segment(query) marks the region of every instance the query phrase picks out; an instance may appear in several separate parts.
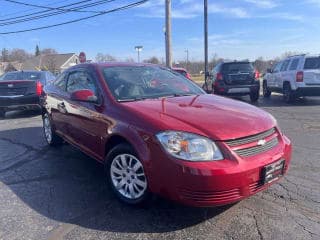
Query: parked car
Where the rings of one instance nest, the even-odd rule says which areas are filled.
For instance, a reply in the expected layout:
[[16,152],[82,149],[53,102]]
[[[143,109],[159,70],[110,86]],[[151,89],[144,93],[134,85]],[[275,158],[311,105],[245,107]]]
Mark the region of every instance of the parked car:
[[190,74],[186,69],[182,68],[173,67],[172,70],[181,74],[185,77],[191,80],[192,80],[192,78]]
[[[129,204],[139,204],[146,200],[152,192],[185,204],[195,206],[213,206],[233,203],[267,188],[279,179],[287,172],[291,157],[291,142],[280,130],[275,119],[267,112],[242,102],[207,94],[194,83],[168,69],[156,65],[113,62],[100,64],[84,64],[73,66],[58,77],[53,84],[46,86],[43,107],[43,125],[45,138],[49,145],[56,146],[65,141],[75,146],[104,165],[106,172],[106,181],[119,199]],[[154,79],[159,85],[153,85]]]
[[221,62],[213,69],[211,73],[212,82],[212,87],[214,94],[220,95],[233,96],[240,96],[249,95],[252,102],[256,102],[259,98],[260,86],[259,76],[259,72],[254,69],[252,63],[246,61],[242,62],[234,61],[236,62]]
[[47,71],[16,71],[14,72],[9,72],[3,75],[0,81],[0,117],[5,117],[6,111],[14,109],[22,109],[33,108],[39,106],[39,97],[42,93],[42,87],[55,78],[54,75]]
[[284,101],[288,103],[292,102],[297,98],[303,96],[320,96],[320,55],[307,55],[303,54],[289,57],[277,63],[274,68],[268,71],[263,80],[263,93],[264,97],[270,97],[272,92],[282,93]]

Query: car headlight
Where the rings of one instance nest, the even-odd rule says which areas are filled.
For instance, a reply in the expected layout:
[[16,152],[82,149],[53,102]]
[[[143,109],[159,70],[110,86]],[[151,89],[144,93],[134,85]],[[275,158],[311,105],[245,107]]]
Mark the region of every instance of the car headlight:
[[174,157],[180,159],[191,161],[215,161],[224,159],[222,154],[218,147],[214,142],[207,138],[198,135],[185,132],[173,131],[166,131],[158,134],[156,136],[166,151]]

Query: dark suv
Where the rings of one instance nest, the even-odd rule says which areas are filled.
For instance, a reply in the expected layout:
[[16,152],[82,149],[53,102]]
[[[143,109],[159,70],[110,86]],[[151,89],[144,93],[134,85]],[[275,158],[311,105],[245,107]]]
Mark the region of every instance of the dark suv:
[[212,71],[212,88],[214,93],[220,95],[239,96],[250,95],[251,102],[256,102],[259,98],[260,85],[259,76],[259,72],[255,71],[255,70],[251,62],[222,62],[217,65]]

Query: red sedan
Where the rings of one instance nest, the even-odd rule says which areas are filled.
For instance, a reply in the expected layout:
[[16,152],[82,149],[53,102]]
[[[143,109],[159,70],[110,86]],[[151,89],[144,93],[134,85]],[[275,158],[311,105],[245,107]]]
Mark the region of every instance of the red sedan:
[[45,87],[45,96],[43,100],[43,118],[45,138],[50,145],[57,146],[65,141],[79,148],[85,153],[103,164],[106,170],[106,178],[111,188],[119,199],[130,204],[139,204],[146,200],[151,192],[193,206],[213,206],[227,204],[238,201],[268,187],[282,177],[287,172],[291,157],[291,142],[280,130],[275,119],[267,112],[245,103],[213,95],[208,95],[194,83],[168,69],[155,65],[124,63],[109,63],[107,64],[83,64],[72,67],[59,76],[54,83]]

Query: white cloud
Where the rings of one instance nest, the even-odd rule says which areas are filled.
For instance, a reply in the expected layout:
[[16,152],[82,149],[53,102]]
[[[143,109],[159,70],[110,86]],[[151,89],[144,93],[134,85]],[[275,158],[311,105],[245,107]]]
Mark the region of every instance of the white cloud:
[[275,1],[271,0],[245,0],[245,2],[250,3],[260,8],[264,8],[269,9],[277,7],[278,5]]
[[320,7],[320,0],[306,0],[306,3],[313,4],[317,6],[318,7]]

